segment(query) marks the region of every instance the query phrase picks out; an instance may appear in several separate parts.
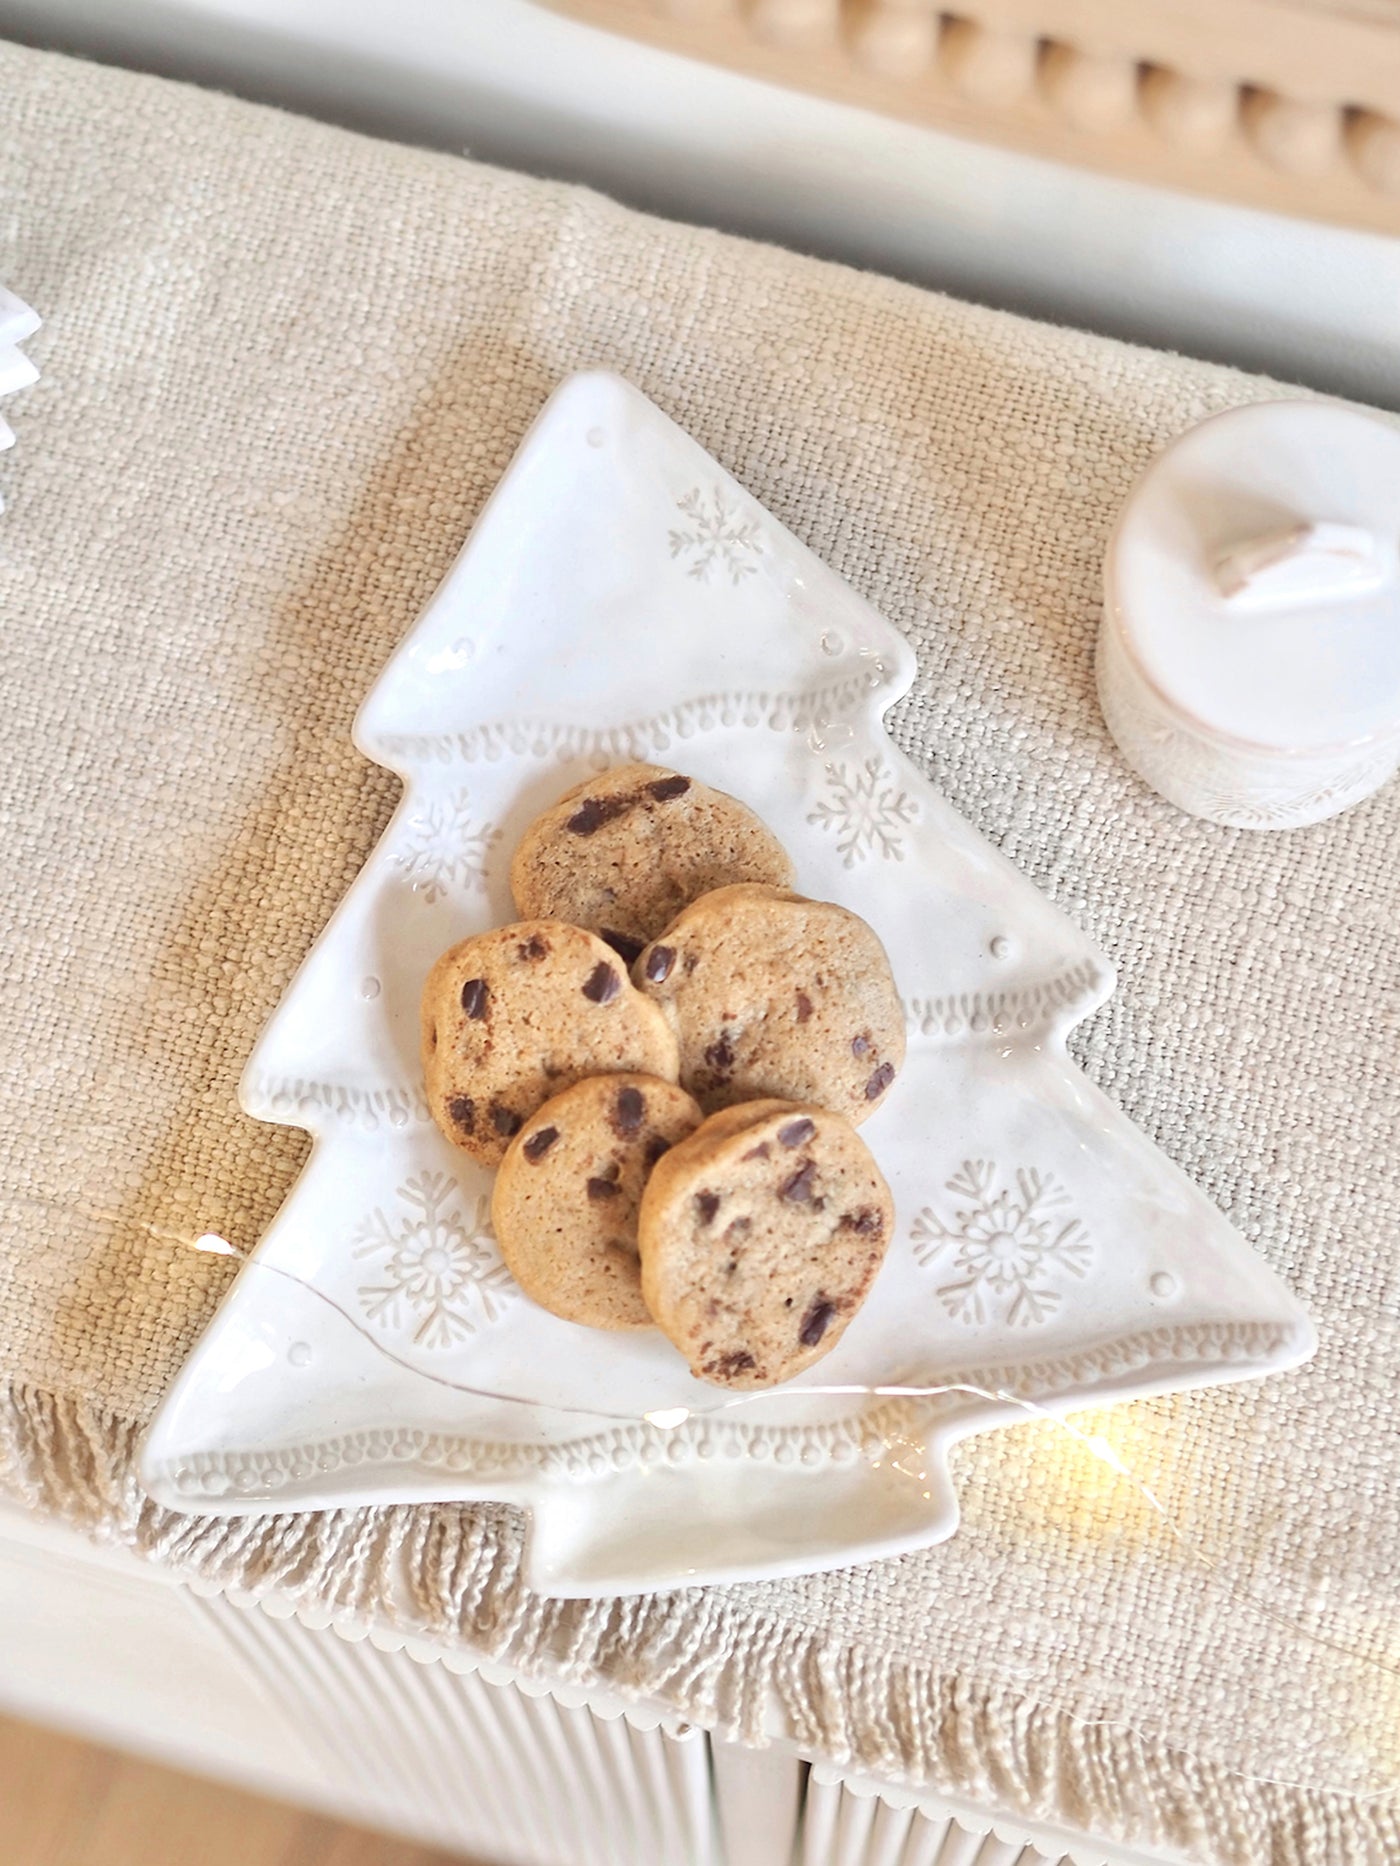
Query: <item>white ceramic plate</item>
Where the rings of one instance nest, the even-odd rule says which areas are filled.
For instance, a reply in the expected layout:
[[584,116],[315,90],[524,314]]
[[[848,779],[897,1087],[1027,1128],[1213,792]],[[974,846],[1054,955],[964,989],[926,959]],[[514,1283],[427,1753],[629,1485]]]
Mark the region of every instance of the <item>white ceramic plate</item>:
[[[1112,990],[1111,969],[1084,936],[940,799],[884,733],[881,717],[914,679],[906,643],[641,395],[615,377],[584,374],[564,384],[538,419],[442,587],[363,705],[356,743],[406,781],[401,807],[256,1046],[241,1091],[248,1114],[309,1130],[315,1150],[256,1257],[326,1291],[358,1324],[283,1277],[245,1268],[167,1398],[143,1446],[142,1479],[157,1500],[188,1510],[241,1513],[408,1499],[502,1498],[530,1509],[529,1577],[537,1589],[583,1595],[814,1569],[935,1542],[957,1526],[945,1455],[955,1438],[1016,1416],[965,1396],[918,1402],[804,1395],[804,1384],[970,1381],[1060,1409],[1278,1371],[1313,1352],[1313,1329],[1290,1293],[1201,1194],[1068,1061],[1064,1036]],[[612,1336],[557,1321],[517,1292],[489,1234],[489,1177],[442,1139],[426,1115],[416,1055],[420,984],[433,957],[464,934],[512,919],[507,856],[528,819],[587,772],[639,756],[732,790],[759,811],[792,851],[802,891],[855,907],[882,935],[909,1011],[910,1058],[886,1106],[863,1130],[895,1189],[898,1232],[870,1299],[833,1354],[795,1383],[734,1413],[657,1432],[640,1414],[719,1404],[660,1335]],[[418,1376],[418,1366],[531,1404],[475,1399]],[[624,1415],[625,1424],[570,1414],[581,1405]]]

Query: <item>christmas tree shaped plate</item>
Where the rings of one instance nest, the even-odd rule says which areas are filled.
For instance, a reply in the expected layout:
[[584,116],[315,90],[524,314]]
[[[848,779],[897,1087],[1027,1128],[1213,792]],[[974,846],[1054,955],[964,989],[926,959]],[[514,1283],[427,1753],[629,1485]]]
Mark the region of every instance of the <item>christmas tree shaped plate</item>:
[[[918,1399],[809,1392],[814,1386],[954,1383],[1017,1394],[1055,1411],[1279,1371],[1313,1351],[1312,1327],[1286,1288],[1204,1197],[1069,1062],[1064,1038],[1112,989],[1110,967],[1078,929],[943,802],[884,732],[882,716],[912,683],[916,665],[904,640],[643,397],[614,376],[572,378],[543,410],[448,576],[362,706],[356,743],[405,780],[398,812],[257,1043],[241,1091],[247,1113],[312,1134],[310,1162],[166,1399],[143,1445],[143,1481],[156,1499],[182,1510],[245,1513],[412,1499],[505,1499],[530,1510],[529,1576],[542,1591],[585,1595],[816,1569],[938,1541],[957,1526],[946,1451],[957,1438],[1025,1415],[968,1392]],[[863,1130],[897,1197],[898,1230],[870,1299],[832,1354],[793,1384],[727,1411],[658,1333],[609,1335],[558,1321],[523,1297],[500,1262],[489,1230],[489,1177],[441,1137],[427,1116],[418,1063],[418,999],[427,967],[455,939],[511,918],[508,854],[531,816],[588,773],[634,757],[668,765],[741,796],[792,852],[801,891],[854,907],[883,937],[908,1011],[909,1060],[886,1104]]]

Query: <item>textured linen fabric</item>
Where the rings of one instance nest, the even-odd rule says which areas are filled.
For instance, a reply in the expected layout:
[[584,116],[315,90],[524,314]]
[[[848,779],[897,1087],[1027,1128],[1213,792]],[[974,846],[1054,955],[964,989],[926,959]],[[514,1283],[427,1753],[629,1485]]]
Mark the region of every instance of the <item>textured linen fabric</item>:
[[[1222,1862],[1297,1866],[1399,1859],[1400,1492],[1393,1394],[1400,1336],[1396,1185],[1400,787],[1316,829],[1258,836],[1192,821],[1145,791],[1114,754],[1093,699],[1092,658],[1104,540],[1133,477],[1160,443],[1213,410],[1279,392],[1257,379],[1030,323],[737,240],[649,221],[587,193],[370,141],[216,96],[29,52],[0,49],[4,275],[48,320],[30,347],[44,380],[11,405],[20,445],[0,463],[4,660],[4,1116],[0,1136],[0,1484],[189,1573],[433,1629],[531,1665],[659,1696],[698,1721],[754,1734],[767,1717],[830,1757]],[[1117,996],[1075,1038],[1082,1065],[1242,1228],[1313,1310],[1323,1345],[1295,1375],[1106,1411],[1093,1420],[1173,1518],[1049,1425],[973,1441],[954,1461],[965,1523],[945,1547],[824,1577],[601,1603],[540,1603],[522,1588],[520,1518],[504,1508],[399,1509],[227,1524],[172,1516],[144,1502],[130,1475],[133,1438],[211,1313],[231,1270],[178,1244],[205,1228],[251,1245],[287,1190],[306,1143],[240,1116],[234,1086],[252,1040],[389,817],[396,781],[351,749],[353,709],[449,563],[530,420],[565,373],[594,365],[629,376],[908,635],[921,670],[891,729],[945,795],[1105,946],[1122,974]]]

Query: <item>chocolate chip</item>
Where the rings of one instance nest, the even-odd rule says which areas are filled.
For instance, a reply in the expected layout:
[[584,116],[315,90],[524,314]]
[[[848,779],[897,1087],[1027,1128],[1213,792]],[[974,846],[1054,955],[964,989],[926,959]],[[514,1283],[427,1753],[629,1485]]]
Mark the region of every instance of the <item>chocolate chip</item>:
[[532,1134],[522,1145],[523,1155],[532,1163],[538,1162],[558,1139],[558,1129],[554,1126],[547,1126]]
[[644,942],[629,935],[613,929],[602,929],[600,936],[622,959],[629,968],[640,955],[644,948]]
[[853,1055],[858,1058],[865,1056],[869,1051],[871,1047],[870,1039],[864,1035],[858,1035],[851,1040],[851,1050]]
[[730,1378],[738,1374],[752,1370],[757,1366],[753,1355],[747,1351],[739,1350],[724,1355],[709,1363],[704,1370],[712,1376],[722,1378]]
[[615,1130],[620,1136],[627,1137],[634,1135],[640,1126],[645,1112],[645,1104],[642,1092],[635,1087],[628,1085],[618,1090],[612,1122]]
[[809,1117],[801,1117],[787,1123],[778,1130],[778,1138],[783,1146],[790,1149],[799,1146],[811,1138],[816,1133],[815,1124]]
[[670,1149],[671,1143],[659,1134],[652,1134],[647,1141],[644,1155],[646,1166],[650,1169]]
[[469,1134],[475,1131],[475,1104],[471,1098],[463,1096],[451,1098],[447,1105],[447,1110],[452,1122]]
[[725,1229],[724,1236],[726,1240],[741,1238],[752,1230],[752,1219],[747,1216],[740,1216],[733,1220]]
[[895,1068],[890,1062],[882,1063],[872,1074],[865,1085],[864,1096],[869,1102],[877,1099],[888,1087],[895,1077]]
[[691,780],[687,777],[676,775],[649,784],[645,787],[653,798],[662,802],[671,800],[684,794],[691,786]]
[[518,957],[523,960],[536,961],[548,955],[550,948],[549,942],[541,935],[535,933],[526,941],[517,944]]
[[662,982],[669,976],[675,960],[675,949],[664,945],[655,945],[647,957],[644,969],[646,979],[650,982],[657,983]]
[[489,1112],[493,1126],[498,1134],[507,1137],[513,1137],[524,1124],[524,1117],[499,1102],[492,1102]]
[[476,1020],[484,1019],[487,1013],[489,993],[486,981],[481,978],[473,978],[463,984],[460,995],[462,1007],[469,1019]]
[[703,1060],[718,1074],[726,1074],[731,1070],[734,1060],[734,1053],[727,1032],[722,1032],[715,1042],[706,1047]]
[[600,1177],[590,1177],[586,1182],[586,1190],[589,1200],[594,1202],[612,1199],[620,1194],[620,1186],[612,1180]]
[[883,1217],[875,1208],[865,1207],[856,1211],[843,1214],[839,1221],[838,1229],[853,1231],[861,1235],[874,1235],[883,1231]]
[[813,1002],[806,992],[799,989],[796,993],[796,1021],[801,1024],[809,1020],[813,1013]]
[[701,1224],[708,1225],[713,1221],[719,1207],[720,1201],[719,1195],[711,1191],[703,1190],[695,1195],[694,1201]]
[[812,1303],[804,1316],[798,1332],[799,1343],[806,1347],[814,1347],[820,1342],[836,1312],[834,1305],[819,1295]]
[[584,996],[593,1002],[602,1005],[610,1002],[618,996],[622,987],[621,980],[616,970],[605,962],[600,961],[581,988]]
[[573,833],[583,836],[591,835],[609,822],[629,811],[637,800],[633,797],[625,795],[611,798],[587,798],[566,822],[566,828]]
[[814,1199],[815,1162],[809,1159],[785,1182],[779,1188],[779,1196],[783,1199],[792,1202],[810,1202]]
[[741,1158],[745,1161],[756,1159],[765,1159],[769,1157],[771,1149],[767,1142],[763,1142],[745,1152]]

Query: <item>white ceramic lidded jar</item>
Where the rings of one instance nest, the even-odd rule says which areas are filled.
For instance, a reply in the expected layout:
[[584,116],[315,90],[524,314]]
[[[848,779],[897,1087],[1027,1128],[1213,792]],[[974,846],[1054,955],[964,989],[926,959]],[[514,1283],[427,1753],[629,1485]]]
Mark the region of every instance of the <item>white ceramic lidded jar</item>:
[[1400,761],[1400,431],[1359,412],[1319,402],[1285,401],[1242,407],[1208,419],[1173,442],[1146,467],[1125,504],[1106,556],[1104,612],[1098,647],[1098,691],[1108,727],[1129,764],[1163,796],[1190,813],[1230,827],[1291,828],[1323,820],[1362,800],[1393,775]]

